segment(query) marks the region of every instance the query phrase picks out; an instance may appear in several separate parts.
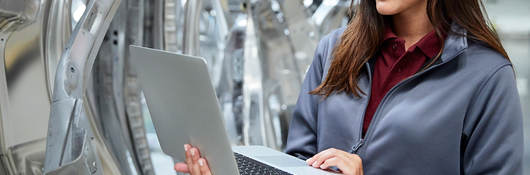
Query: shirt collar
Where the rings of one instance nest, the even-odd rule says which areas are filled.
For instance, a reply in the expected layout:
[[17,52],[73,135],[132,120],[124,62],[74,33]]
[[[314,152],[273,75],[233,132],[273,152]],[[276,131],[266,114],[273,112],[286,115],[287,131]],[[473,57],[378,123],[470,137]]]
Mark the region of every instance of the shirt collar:
[[386,27],[384,33],[384,41],[387,41],[391,39],[396,39],[398,38],[396,34],[394,33],[390,27]]
[[[411,46],[412,47],[416,47],[420,50],[429,58],[433,58],[440,52],[441,48],[441,39],[437,36],[435,31],[433,30],[427,34],[421,39],[418,42]],[[397,39],[401,40],[392,30],[390,27],[386,27],[388,28],[385,28],[384,38],[384,42]]]
[[415,44],[424,54],[430,58],[434,58],[441,50],[441,40],[438,36],[434,30],[433,30],[426,35]]

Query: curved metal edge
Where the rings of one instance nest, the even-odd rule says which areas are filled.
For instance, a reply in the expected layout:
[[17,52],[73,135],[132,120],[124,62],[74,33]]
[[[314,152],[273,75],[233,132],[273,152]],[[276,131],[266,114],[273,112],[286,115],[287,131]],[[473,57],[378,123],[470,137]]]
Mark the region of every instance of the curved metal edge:
[[43,55],[44,59],[46,83],[48,90],[48,94],[51,102],[52,97],[55,73],[59,59],[62,55],[65,47],[72,32],[72,28],[70,24],[69,1],[61,0],[52,0],[48,5],[45,14],[49,17],[44,18],[43,25],[43,47],[46,49],[43,49]]
[[183,53],[185,54],[194,55],[198,55],[199,53],[199,23],[200,11],[202,7],[202,0],[189,0],[186,2],[185,11],[185,15],[186,17],[184,21],[183,40]]
[[[4,57],[5,57],[5,44],[7,41],[7,37],[10,35],[6,33],[0,33],[0,90],[0,133],[4,133],[4,123],[3,119],[7,116],[9,107],[8,106],[9,103],[6,77]],[[13,163],[6,154],[8,150],[6,147],[4,134],[1,134],[0,135],[0,162],[5,169],[6,167],[7,173],[14,174],[14,168],[13,170],[14,165]]]

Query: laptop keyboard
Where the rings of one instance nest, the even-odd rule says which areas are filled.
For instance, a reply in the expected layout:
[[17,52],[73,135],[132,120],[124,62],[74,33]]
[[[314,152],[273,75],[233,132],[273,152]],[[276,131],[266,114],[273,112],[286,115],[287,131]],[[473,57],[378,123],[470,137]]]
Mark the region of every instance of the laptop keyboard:
[[248,157],[237,153],[234,153],[238,167],[239,171],[241,175],[292,175],[289,173],[285,172],[278,169],[265,164]]

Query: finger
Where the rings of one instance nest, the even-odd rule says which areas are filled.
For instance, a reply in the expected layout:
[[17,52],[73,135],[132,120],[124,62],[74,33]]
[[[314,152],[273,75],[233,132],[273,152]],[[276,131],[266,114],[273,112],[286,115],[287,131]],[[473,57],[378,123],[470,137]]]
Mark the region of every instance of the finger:
[[191,158],[191,167],[189,167],[190,169],[190,174],[195,175],[200,175],[201,171],[200,172],[200,167],[198,163],[199,156],[198,149],[194,147],[191,147],[189,150]]
[[316,156],[318,155],[314,155],[314,156],[307,159],[306,161],[307,165],[313,165],[311,164],[315,161],[313,160],[316,160]]
[[191,158],[188,151],[191,146],[188,144],[184,144],[185,156],[185,158],[184,162],[180,162],[176,164],[175,165],[174,167],[176,171],[181,172],[189,172],[189,164],[191,163],[190,158]]
[[323,151],[322,151],[318,153],[312,157],[306,160],[306,163],[311,166],[325,151],[330,150],[328,149]]
[[192,175],[201,175],[201,173],[200,168],[198,163],[192,163],[192,165],[193,166],[189,167],[190,173]]
[[190,151],[191,146],[187,144],[185,146],[185,161],[188,166],[188,168],[191,167],[192,161],[192,157]]
[[[339,153],[342,151],[334,148],[330,148],[323,151],[322,151],[306,161],[309,165],[313,165],[316,161],[321,160],[322,162],[327,159],[331,157],[337,153]],[[322,160],[323,159],[325,160]]]
[[318,158],[317,156],[314,161],[311,165],[312,166],[316,168],[318,168],[322,163],[328,159],[329,159],[338,155],[340,153],[335,149],[331,148],[321,152],[321,153],[318,154]]
[[194,175],[193,170],[193,164],[192,157],[190,151],[190,150],[189,148],[187,152],[186,150],[186,165],[188,169],[188,173]]
[[337,166],[339,159],[340,158],[334,157],[329,159],[328,159],[322,163],[319,167],[319,168],[324,169],[328,169],[328,168],[333,166]]
[[182,162],[179,162],[175,164],[174,167],[175,171],[185,173],[189,173],[188,167],[186,163]]
[[200,168],[201,174],[204,175],[212,175],[211,171],[207,162],[206,159],[202,158],[201,157],[198,161]]
[[190,147],[190,151],[192,158],[193,162],[196,163],[197,163],[198,159],[201,157],[199,149],[196,147],[192,147],[191,149]]
[[322,152],[319,153],[310,158],[306,160],[306,162],[308,165],[312,166],[312,165],[318,158],[321,154]]
[[[324,169],[328,169],[332,167],[335,167],[339,169],[343,174],[348,175],[356,175],[362,172],[362,165],[354,163],[356,162],[356,161],[352,159],[345,158],[344,156],[338,156],[329,159],[324,162],[319,168]],[[357,171],[360,167],[361,171]]]
[[329,152],[332,148],[328,149],[327,149],[318,153],[312,157],[306,160],[306,162],[308,165],[312,165],[315,161],[319,159],[319,157],[326,153],[327,152]]

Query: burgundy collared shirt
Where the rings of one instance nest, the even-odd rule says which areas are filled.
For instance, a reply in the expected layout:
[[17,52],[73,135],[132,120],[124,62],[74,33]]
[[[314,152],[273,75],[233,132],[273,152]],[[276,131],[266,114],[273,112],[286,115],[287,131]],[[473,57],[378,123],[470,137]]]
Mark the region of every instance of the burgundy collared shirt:
[[429,33],[408,49],[405,48],[405,40],[399,38],[393,33],[392,29],[388,28],[385,31],[383,44],[375,62],[374,66],[370,100],[366,110],[363,125],[363,136],[367,130],[375,112],[382,99],[391,88],[401,81],[415,74],[423,67],[427,60],[435,57],[439,52],[441,48],[441,41],[434,31]]

